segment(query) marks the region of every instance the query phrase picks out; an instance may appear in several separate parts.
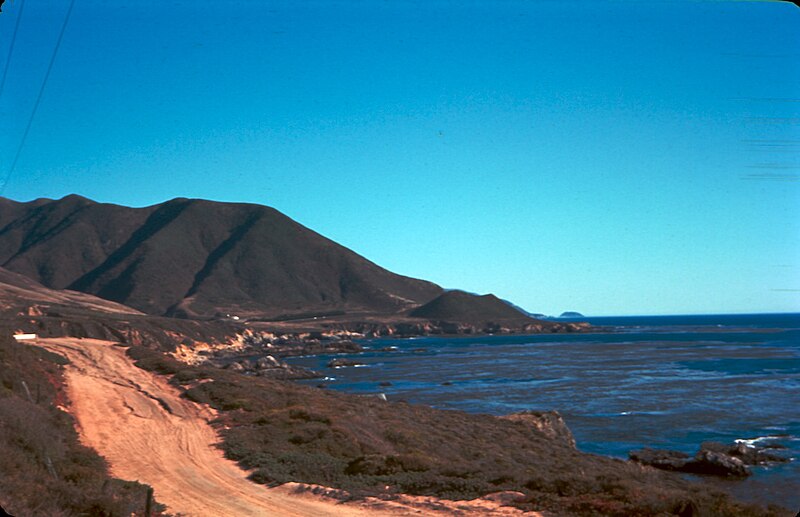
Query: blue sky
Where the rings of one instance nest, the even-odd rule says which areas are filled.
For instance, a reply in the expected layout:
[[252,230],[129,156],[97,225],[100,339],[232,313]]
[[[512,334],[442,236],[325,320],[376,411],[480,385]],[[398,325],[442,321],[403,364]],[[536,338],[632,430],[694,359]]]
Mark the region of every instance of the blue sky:
[[[392,271],[475,292],[497,294],[535,312],[574,310],[593,315],[800,311],[800,10],[788,3],[702,1],[260,2],[111,2],[77,1],[21,157],[2,194],[21,201],[77,193],[99,201],[144,207],[178,196],[268,204]],[[50,59],[69,2],[26,1],[0,102],[0,182],[7,175]],[[21,1],[7,0],[0,15],[0,59],[4,63]]]

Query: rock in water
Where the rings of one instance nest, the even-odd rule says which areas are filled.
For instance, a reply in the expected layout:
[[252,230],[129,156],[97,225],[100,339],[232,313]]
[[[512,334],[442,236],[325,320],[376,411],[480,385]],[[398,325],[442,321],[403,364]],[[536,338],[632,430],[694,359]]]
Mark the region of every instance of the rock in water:
[[701,450],[709,451],[723,454],[740,459],[746,465],[765,465],[773,463],[784,463],[789,461],[788,459],[765,451],[763,447],[752,446],[741,442],[730,445],[726,445],[718,442],[703,442],[701,445]]
[[681,471],[690,460],[690,456],[681,452],[675,451],[649,448],[645,448],[640,450],[632,451],[628,454],[630,459],[642,464],[652,466],[659,469],[674,471]]
[[663,470],[727,477],[746,477],[751,474],[744,461],[732,453],[730,448],[722,444],[710,442],[704,444],[700,451],[693,457],[677,451],[663,450],[647,448],[630,452],[629,456],[631,460]]
[[747,477],[751,473],[742,460],[733,456],[723,453],[701,450],[697,454],[694,458],[686,464],[683,470],[691,473],[729,477]]
[[327,366],[330,368],[338,368],[347,367],[362,366],[363,363],[349,359],[341,358],[336,358],[328,362]]

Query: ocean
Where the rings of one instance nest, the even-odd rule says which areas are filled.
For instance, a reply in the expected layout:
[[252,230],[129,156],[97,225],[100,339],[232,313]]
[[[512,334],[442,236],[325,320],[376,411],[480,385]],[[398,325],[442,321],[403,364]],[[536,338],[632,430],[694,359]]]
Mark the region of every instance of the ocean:
[[545,334],[525,336],[438,337],[364,340],[365,353],[347,356],[365,366],[331,369],[326,365],[333,356],[301,357],[288,362],[327,373],[323,383],[327,388],[356,393],[385,393],[388,399],[477,413],[504,414],[530,409],[559,411],[574,434],[579,450],[626,459],[628,452],[645,446],[678,450],[694,454],[702,441],[752,440],[787,447],[777,452],[793,459],[790,463],[753,468],[754,476],[743,481],[723,482],[719,484],[743,499],[800,509],[800,314],[763,314],[753,315],[677,316],[580,318],[604,330],[585,334]]

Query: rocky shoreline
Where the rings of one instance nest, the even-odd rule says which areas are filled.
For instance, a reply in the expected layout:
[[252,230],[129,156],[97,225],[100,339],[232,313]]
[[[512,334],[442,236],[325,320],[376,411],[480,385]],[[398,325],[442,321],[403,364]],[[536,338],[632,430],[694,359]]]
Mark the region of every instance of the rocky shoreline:
[[[202,321],[149,316],[138,314],[100,314],[71,307],[30,305],[15,311],[9,322],[17,333],[33,333],[43,337],[76,337],[108,340],[165,351],[181,362],[191,365],[203,364],[244,374],[279,380],[300,380],[326,377],[323,373],[300,367],[291,366],[281,360],[288,357],[332,354],[356,354],[364,350],[355,340],[380,338],[441,337],[460,337],[501,334],[576,333],[598,330],[585,323],[540,321],[528,319],[470,322],[397,317],[394,322],[370,318],[347,321],[316,320],[275,323],[222,320]],[[353,366],[349,364],[334,364],[331,368]]]
[[663,470],[728,478],[746,478],[752,474],[750,467],[757,466],[767,466],[779,463],[786,463],[791,460],[773,452],[785,448],[778,441],[763,446],[741,442],[732,444],[724,444],[717,442],[703,442],[700,446],[700,450],[693,456],[678,451],[646,448],[629,452],[629,457],[633,461],[659,469]]
[[[202,349],[192,361],[187,361],[184,350],[179,347],[172,355],[178,359],[195,364],[204,364],[239,373],[277,380],[302,380],[326,377],[324,373],[301,367],[289,365],[283,359],[288,357],[338,354],[357,354],[366,350],[352,339],[372,337],[403,337],[408,333],[414,335],[433,335],[430,330],[438,330],[443,327],[395,326],[361,326],[354,330],[343,330],[327,332],[293,333],[246,332],[237,339],[234,346]],[[679,451],[645,448],[629,452],[631,462],[661,470],[741,480],[751,475],[751,467],[785,463],[788,459],[774,452],[782,447],[777,442],[762,446],[744,443],[724,444],[716,442],[703,442],[694,457]],[[576,449],[575,439],[558,411],[524,411],[499,417],[505,420],[526,423],[554,440]],[[338,357],[327,362],[326,367],[333,369],[355,367],[363,365],[358,359]],[[587,324],[568,324],[571,332],[581,332],[587,329]],[[394,351],[397,347],[388,346],[383,351]]]
[[[372,496],[391,498],[407,494],[465,500],[496,493],[515,494],[506,502],[523,511],[543,511],[553,515],[699,515],[782,516],[787,513],[779,508],[762,508],[733,499],[708,480],[690,481],[677,474],[635,462],[581,452],[560,413],[553,411],[526,411],[500,416],[441,410],[378,396],[349,394],[291,382],[280,382],[254,371],[283,369],[281,358],[257,358],[250,372],[234,367],[213,367],[212,359],[193,367],[149,348],[133,347],[129,352],[140,367],[171,376],[170,382],[181,389],[189,400],[210,405],[219,411],[218,424],[226,456],[252,472],[252,481],[272,485],[295,481],[331,487],[348,499]],[[275,336],[265,349],[280,350],[281,336]]]
[[481,323],[435,320],[419,322],[378,323],[366,322],[358,322],[333,326],[333,332],[342,331],[353,333],[365,338],[399,337],[403,338],[412,337],[439,336],[466,336],[508,334],[570,333],[586,332],[594,329],[588,323],[580,322],[560,322],[544,321],[530,322],[504,321],[492,321]]
[[[248,328],[226,343],[207,344],[203,343],[178,344],[171,355],[182,362],[195,365],[204,364],[245,374],[262,376],[282,380],[294,380],[322,378],[324,374],[306,368],[291,366],[281,360],[289,357],[340,354],[359,354],[365,349],[354,340],[392,337],[400,339],[412,337],[437,336],[470,336],[504,334],[586,332],[593,328],[585,323],[563,323],[529,324],[517,328],[493,323],[480,327],[472,324],[440,322],[419,323],[357,323],[326,331],[292,332],[258,331]],[[361,365],[357,361],[346,359],[333,359],[328,363],[329,368],[351,367]],[[385,351],[395,351],[397,347],[388,346]]]
[[[443,322],[405,322],[395,323],[363,322],[352,324],[338,324],[322,331],[264,330],[237,325],[220,326],[213,337],[195,327],[195,322],[182,322],[191,332],[182,332],[170,327],[168,319],[160,318],[152,322],[141,319],[147,326],[140,328],[138,317],[113,318],[106,321],[92,320],[89,326],[73,318],[61,318],[54,314],[44,315],[19,315],[32,326],[37,320],[36,330],[92,337],[93,333],[112,334],[112,338],[164,352],[181,363],[195,367],[210,367],[223,373],[281,381],[311,379],[325,377],[324,373],[290,365],[284,360],[288,357],[341,354],[357,354],[365,350],[357,341],[362,339],[434,336],[477,336],[487,334],[517,334],[594,332],[600,330],[583,323],[561,322],[547,322],[516,327],[497,323],[480,325]],[[682,473],[729,479],[741,479],[750,475],[751,467],[787,461],[776,454],[774,447],[751,447],[744,444],[729,445],[704,443],[694,457],[675,451],[662,451],[648,448],[631,452],[629,464]],[[504,416],[498,419],[519,423],[536,430],[562,446],[575,450],[575,442],[570,430],[556,411],[527,411]],[[358,366],[358,358],[334,358],[327,365],[328,369]],[[390,471],[395,467],[362,462],[351,469],[371,469],[377,472]],[[225,329],[237,332],[225,336]],[[160,338],[167,336],[167,344]],[[390,346],[385,350],[398,349]]]

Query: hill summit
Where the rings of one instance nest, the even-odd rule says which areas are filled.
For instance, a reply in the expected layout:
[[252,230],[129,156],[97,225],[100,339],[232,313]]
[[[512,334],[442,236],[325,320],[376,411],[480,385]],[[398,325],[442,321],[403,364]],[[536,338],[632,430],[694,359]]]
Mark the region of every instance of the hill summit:
[[58,200],[38,199],[24,204],[0,197],[0,266],[54,289],[68,289],[87,293],[133,307],[148,314],[190,317],[207,317],[225,313],[263,317],[302,313],[327,312],[396,314],[425,303],[442,293],[442,288],[433,283],[394,274],[296,222],[271,207],[252,204],[214,202],[205,200],[180,198],[140,209],[95,202],[73,194]]
[[458,290],[451,290],[444,293],[425,304],[413,310],[408,314],[412,317],[423,318],[434,320],[441,320],[471,322],[506,321],[520,322],[525,321],[536,321],[499,298],[491,294],[481,296]]

